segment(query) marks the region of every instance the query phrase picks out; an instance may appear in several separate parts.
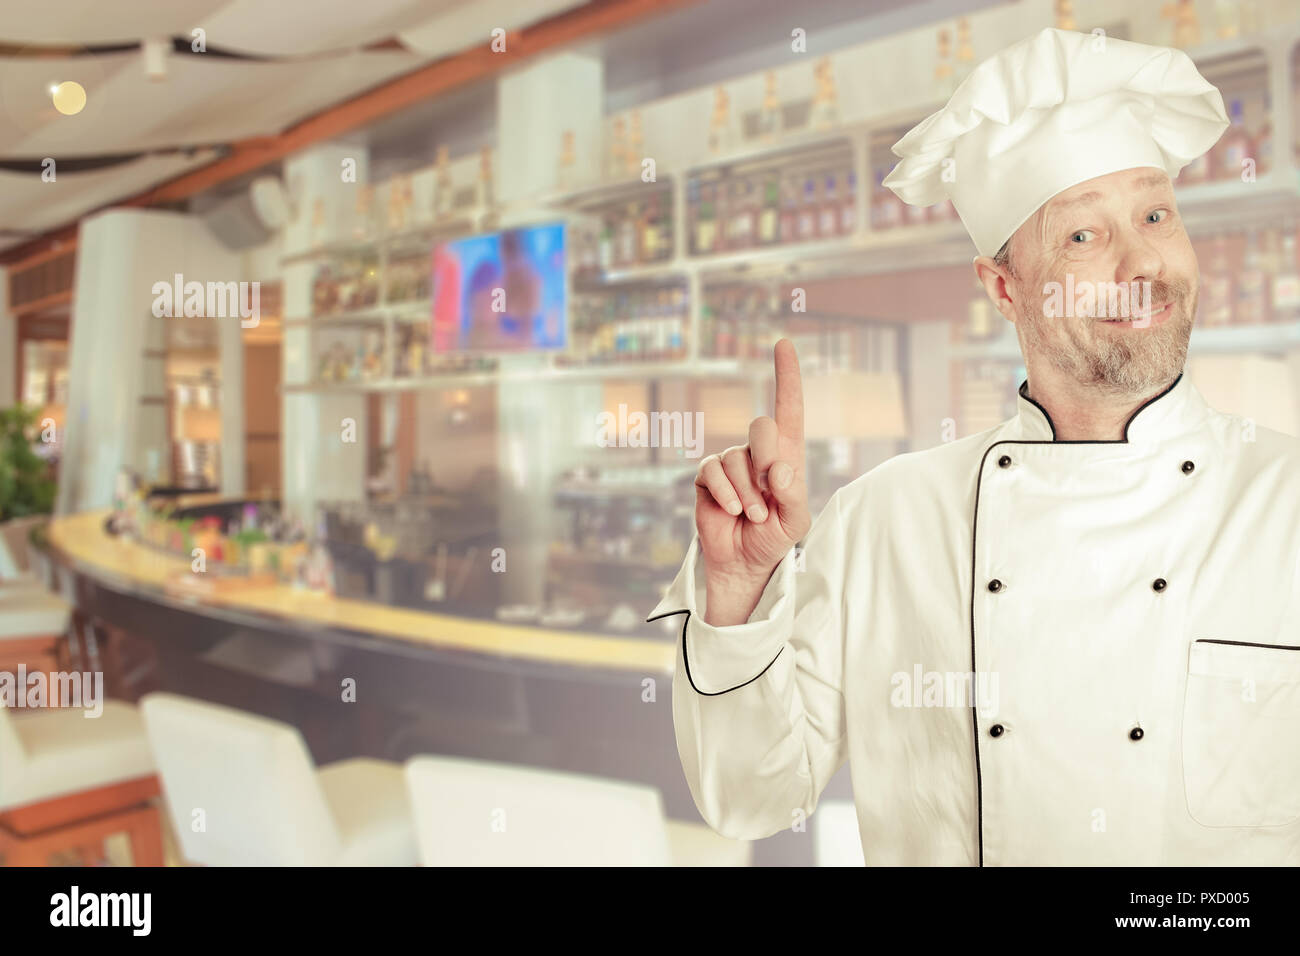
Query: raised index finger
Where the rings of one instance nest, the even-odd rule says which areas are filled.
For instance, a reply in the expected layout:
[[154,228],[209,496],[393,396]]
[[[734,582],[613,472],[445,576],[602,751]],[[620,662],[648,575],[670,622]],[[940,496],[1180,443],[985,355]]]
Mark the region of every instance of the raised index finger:
[[776,343],[774,351],[776,386],[774,418],[782,437],[799,442],[803,441],[804,427],[804,408],[800,369],[795,348],[790,339],[782,339]]

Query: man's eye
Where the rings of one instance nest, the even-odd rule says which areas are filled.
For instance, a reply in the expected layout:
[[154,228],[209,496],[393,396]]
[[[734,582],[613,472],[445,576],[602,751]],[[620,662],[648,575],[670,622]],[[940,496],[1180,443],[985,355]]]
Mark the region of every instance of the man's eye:
[[1160,209],[1154,211],[1148,215],[1148,221],[1159,223],[1168,217],[1169,213],[1168,209]]
[[[1071,235],[1071,243],[1080,244],[1087,241],[1087,237],[1090,237],[1093,233],[1089,230],[1079,230]],[[1082,239],[1081,240],[1080,237],[1086,237]]]

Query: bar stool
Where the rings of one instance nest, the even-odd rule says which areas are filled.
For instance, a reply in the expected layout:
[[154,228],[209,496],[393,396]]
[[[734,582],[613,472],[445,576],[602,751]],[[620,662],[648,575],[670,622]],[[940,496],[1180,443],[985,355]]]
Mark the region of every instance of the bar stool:
[[60,597],[35,586],[20,586],[10,590],[0,590],[0,671],[16,671],[18,664],[25,664],[29,672],[39,670],[49,672],[61,670],[66,659],[64,641],[72,611],[71,606]]
[[864,867],[865,863],[856,808],[852,801],[842,800],[821,800],[810,820],[814,837],[814,860],[817,867]]
[[163,864],[159,811],[148,802],[160,793],[140,716],[130,703],[108,700],[99,717],[89,717],[80,709],[13,711],[0,703],[0,855],[8,866],[44,866],[52,853],[81,849],[83,858],[99,856],[106,836],[123,832],[129,835],[135,866],[155,866]]
[[723,838],[702,824],[671,822],[664,819],[661,794],[653,787],[585,775],[455,757],[420,755],[407,760],[406,773],[422,862],[427,866],[660,866],[677,865],[748,866],[753,856],[751,843]]
[[185,859],[207,865],[322,866],[414,866],[417,862],[414,833],[400,764],[364,758],[344,760],[317,769],[298,730],[286,723],[170,693],[151,693],[140,704],[163,786],[166,804]]

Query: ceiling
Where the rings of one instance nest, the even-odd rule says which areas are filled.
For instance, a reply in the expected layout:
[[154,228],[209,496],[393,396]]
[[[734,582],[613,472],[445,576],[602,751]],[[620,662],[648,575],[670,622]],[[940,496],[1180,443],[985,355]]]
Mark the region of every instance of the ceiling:
[[[43,0],[0,5],[0,250],[74,221],[81,216],[211,162],[232,142],[279,133],[307,117],[436,60],[481,45],[495,26],[514,31],[583,4],[582,0],[216,0]],[[792,22],[788,0],[708,0],[608,33],[579,46],[605,60],[607,112],[761,69],[787,43]],[[495,138],[495,85],[479,82],[401,111],[355,133],[370,144],[379,170],[429,161],[435,140],[459,155]],[[822,0],[800,6],[798,21],[819,53],[971,12],[997,0]],[[54,110],[49,88],[73,79],[87,90],[86,108],[72,117]],[[142,42],[161,40],[167,50],[164,77],[149,77]],[[90,166],[106,158],[116,164],[76,172],[76,160]],[[54,182],[40,177],[48,159],[54,160]],[[193,52],[199,36],[205,52]]]
[[[222,146],[243,139],[274,135],[311,115],[433,61],[485,42],[495,27],[517,30],[581,4],[581,0],[368,0],[134,0],[125,4],[98,0],[43,0],[0,5],[0,250],[216,159]],[[71,79],[86,89],[86,107],[66,117],[53,107],[51,87]],[[160,77],[147,75],[144,42],[162,41],[166,72]],[[77,171],[75,161],[107,158],[116,162],[91,171]]]

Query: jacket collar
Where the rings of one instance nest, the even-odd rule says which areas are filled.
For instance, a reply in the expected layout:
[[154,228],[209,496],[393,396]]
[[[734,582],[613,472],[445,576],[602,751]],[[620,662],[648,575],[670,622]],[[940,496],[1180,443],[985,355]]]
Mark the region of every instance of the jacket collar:
[[[1146,401],[1132,413],[1125,426],[1124,438],[1101,443],[1148,442],[1182,432],[1197,425],[1204,420],[1208,407],[1203,397],[1187,376],[1184,370],[1168,387]],[[1046,409],[1027,395],[1027,378],[1018,389],[1018,413],[1015,421],[1022,441],[1056,441],[1055,428]]]

